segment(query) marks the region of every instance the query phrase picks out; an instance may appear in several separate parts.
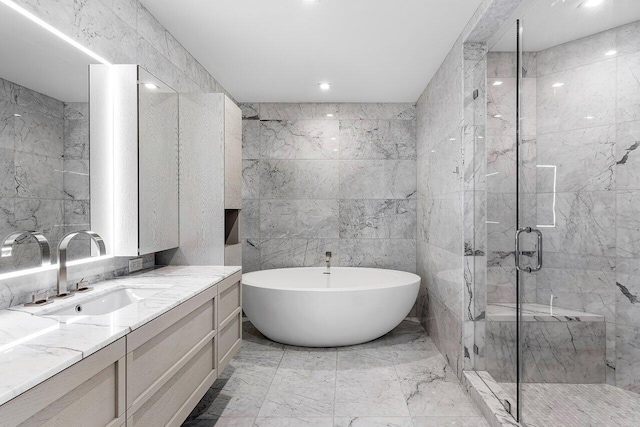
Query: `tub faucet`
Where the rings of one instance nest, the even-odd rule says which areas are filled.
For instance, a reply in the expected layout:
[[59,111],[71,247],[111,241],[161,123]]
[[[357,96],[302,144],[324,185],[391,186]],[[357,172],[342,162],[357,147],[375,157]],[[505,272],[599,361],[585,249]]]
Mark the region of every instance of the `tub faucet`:
[[330,266],[332,253],[329,251],[327,252],[326,253],[326,272],[325,270],[324,274],[330,274]]
[[99,252],[99,256],[103,256],[106,254],[106,250],[104,242],[100,235],[92,231],[85,230],[87,231],[77,231],[71,232],[62,237],[57,247],[58,259],[57,298],[66,298],[72,296],[68,289],[67,282],[67,249],[68,245],[73,238],[79,235],[84,235],[90,237],[97,245]]

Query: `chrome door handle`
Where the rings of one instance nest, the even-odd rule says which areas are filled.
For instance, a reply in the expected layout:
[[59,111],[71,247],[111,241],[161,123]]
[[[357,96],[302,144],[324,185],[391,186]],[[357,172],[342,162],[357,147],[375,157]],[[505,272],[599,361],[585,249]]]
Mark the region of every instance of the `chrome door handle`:
[[[540,230],[529,227],[525,227],[517,230],[515,236],[515,263],[517,270],[527,272],[529,273],[538,271],[542,268],[543,262],[543,238],[542,233]],[[520,236],[523,232],[530,233],[532,232],[537,234],[537,239],[538,243],[537,250],[537,264],[535,268],[527,267],[521,267],[520,264]]]

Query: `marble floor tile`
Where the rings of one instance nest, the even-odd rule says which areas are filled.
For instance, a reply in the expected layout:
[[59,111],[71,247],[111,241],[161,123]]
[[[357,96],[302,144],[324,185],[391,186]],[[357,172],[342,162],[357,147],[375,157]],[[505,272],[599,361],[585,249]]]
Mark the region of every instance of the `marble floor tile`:
[[473,415],[480,416],[479,412],[464,391],[457,378],[441,354],[434,352],[404,352],[394,356],[394,361],[407,405],[412,416],[466,416]]
[[333,417],[320,417],[316,418],[310,417],[305,418],[301,417],[287,418],[266,417],[262,418],[260,417],[255,420],[254,427],[333,427]]
[[447,426],[464,427],[488,427],[489,425],[483,417],[475,416],[469,417],[413,417],[413,427],[443,427]]
[[[184,427],[222,426],[295,427],[398,427],[459,425],[463,426],[484,425],[469,397],[464,393],[455,376],[416,318],[411,318],[404,321],[389,334],[365,344],[336,348],[307,348],[281,345],[268,340],[247,319],[243,323],[243,345],[240,351],[185,422]],[[412,386],[419,390],[419,396],[407,398],[407,393],[411,394]]]
[[407,417],[335,417],[333,426],[336,427],[413,427],[413,422],[411,418]]

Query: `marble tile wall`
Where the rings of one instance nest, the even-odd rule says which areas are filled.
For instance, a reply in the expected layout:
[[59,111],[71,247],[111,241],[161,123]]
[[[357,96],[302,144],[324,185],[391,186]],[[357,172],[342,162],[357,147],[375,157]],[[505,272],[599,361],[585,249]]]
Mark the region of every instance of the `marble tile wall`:
[[[136,0],[95,0],[89,1],[63,0],[54,1],[26,0],[16,0],[16,2],[65,34],[114,63],[134,63],[138,64],[179,92],[224,92],[233,99],[220,83]],[[87,153],[81,147],[73,146],[73,139],[70,134],[69,145],[59,147],[60,158],[55,160],[57,170],[67,170],[81,173],[56,180],[60,186],[46,186],[37,190],[41,193],[61,191],[61,185],[68,184],[74,198],[59,198],[66,201],[55,208],[55,214],[72,225],[83,222],[88,215],[85,196],[79,188],[85,169]],[[3,174],[0,186],[0,221],[6,221],[6,195],[18,191],[5,177],[7,169],[13,163],[22,175],[31,171],[29,160],[38,155],[39,146],[36,142],[30,146],[25,145],[25,151],[15,156],[0,156],[0,174]],[[41,275],[35,280],[22,282],[18,285],[0,280],[0,308],[22,303],[35,291],[53,287],[51,275]],[[76,267],[86,273],[86,278],[93,280],[118,274],[125,274],[127,259],[115,259],[97,267]],[[67,131],[71,134],[79,131],[72,126],[79,123],[80,117],[73,114],[74,110],[71,105],[67,112]],[[7,150],[4,134],[9,130],[4,114],[0,119],[0,149]],[[61,106],[59,117],[64,121],[65,109]],[[145,265],[153,265],[154,257],[149,256]],[[23,185],[19,190],[26,195],[28,187]],[[62,154],[70,156],[66,162],[62,158]],[[46,165],[50,170],[54,165],[50,161]],[[30,183],[26,175],[23,182]],[[0,112],[5,110],[0,103]],[[41,210],[48,207],[41,204]],[[33,187],[29,191],[37,193]],[[24,209],[33,209],[27,205]]]
[[243,271],[287,267],[324,265],[326,251],[332,251],[332,265],[388,268],[416,272],[416,154],[415,109],[412,104],[242,104],[243,118],[243,206],[242,214]]

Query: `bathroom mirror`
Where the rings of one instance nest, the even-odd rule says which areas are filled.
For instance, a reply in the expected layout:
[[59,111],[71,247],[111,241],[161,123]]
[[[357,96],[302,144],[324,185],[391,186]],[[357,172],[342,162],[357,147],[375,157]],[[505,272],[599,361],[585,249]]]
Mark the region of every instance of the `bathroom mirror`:
[[[55,247],[62,236],[69,231],[90,228],[89,183],[88,96],[88,65],[98,61],[36,23],[5,5],[0,5],[0,239],[17,230],[33,230],[42,232],[50,242],[54,258]],[[38,245],[33,240],[23,239],[16,243],[12,256],[0,258],[0,274],[41,265]],[[90,256],[90,244],[88,240],[75,239],[70,246],[68,255],[71,260]]]

